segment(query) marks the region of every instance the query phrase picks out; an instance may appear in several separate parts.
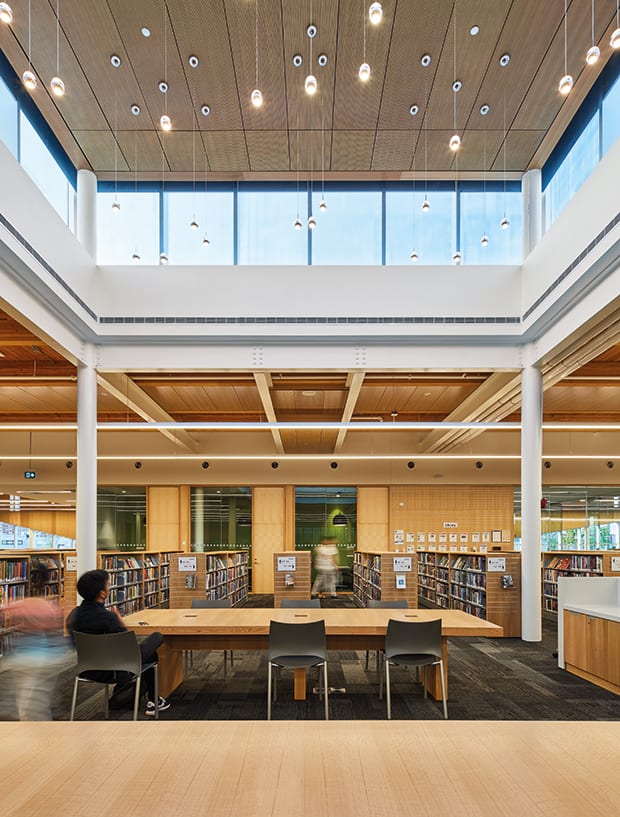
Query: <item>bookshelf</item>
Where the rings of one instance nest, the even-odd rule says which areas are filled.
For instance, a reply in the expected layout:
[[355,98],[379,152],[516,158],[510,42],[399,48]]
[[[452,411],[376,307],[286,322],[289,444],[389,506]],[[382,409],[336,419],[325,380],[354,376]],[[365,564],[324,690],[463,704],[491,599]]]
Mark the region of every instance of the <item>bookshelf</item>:
[[9,555],[4,554],[0,555],[0,607],[5,607],[24,598],[29,595],[29,558],[27,554],[17,554],[13,552]]
[[[409,607],[418,607],[418,574],[415,553],[399,554],[387,551],[372,551],[364,552],[358,551],[354,554],[353,571],[353,580],[354,600],[357,605],[366,607],[369,599],[388,601],[406,599]],[[404,576],[404,586],[396,586],[403,581]]]
[[555,619],[558,613],[558,578],[563,577],[599,577],[618,576],[620,572],[620,565],[618,561],[620,554],[616,551],[561,551],[543,552],[542,557],[542,603],[543,617]]
[[[491,553],[467,552],[436,552],[418,551],[417,558],[419,603],[423,606],[445,609],[458,609],[482,619],[488,620],[503,627],[505,637],[519,637],[521,633],[521,570],[520,553],[512,551],[495,551]],[[503,576],[511,576],[509,581]]]
[[169,567],[169,607],[174,608],[190,607],[193,599],[229,599],[232,607],[245,603],[248,593],[248,575],[249,559],[247,550],[183,554],[172,554]]
[[140,551],[132,553],[98,552],[98,566],[110,574],[110,590],[106,605],[108,607],[116,606],[122,616],[142,610],[168,606],[170,595],[170,562],[173,554],[169,552]]

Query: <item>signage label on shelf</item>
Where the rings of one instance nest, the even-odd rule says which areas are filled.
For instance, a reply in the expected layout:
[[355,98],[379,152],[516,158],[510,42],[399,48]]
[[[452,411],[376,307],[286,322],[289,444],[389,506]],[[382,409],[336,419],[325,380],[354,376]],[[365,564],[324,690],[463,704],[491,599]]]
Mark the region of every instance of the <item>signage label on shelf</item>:
[[185,557],[178,557],[178,568],[179,572],[196,572],[197,568],[197,560],[195,556],[189,556]]
[[280,555],[277,559],[277,572],[289,572],[296,571],[296,556],[286,556],[280,557]]
[[488,572],[505,572],[506,568],[506,557],[488,557],[487,566]]
[[411,572],[412,568],[412,557],[394,557],[393,562],[393,568],[395,573],[402,572]]

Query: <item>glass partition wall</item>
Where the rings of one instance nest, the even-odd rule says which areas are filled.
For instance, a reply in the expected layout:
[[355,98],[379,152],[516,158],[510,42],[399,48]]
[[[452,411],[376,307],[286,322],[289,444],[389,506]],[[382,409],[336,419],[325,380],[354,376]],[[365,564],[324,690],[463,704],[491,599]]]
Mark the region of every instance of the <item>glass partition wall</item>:
[[251,549],[252,511],[252,489],[248,487],[208,487],[191,487],[190,498],[191,549],[193,552]]
[[352,590],[352,573],[353,555],[356,549],[357,489],[353,487],[296,487],[295,492],[295,549],[301,551],[311,551],[313,564],[312,579],[315,580],[314,557],[315,548],[324,541],[336,546],[339,569],[336,581],[336,590]]
[[97,493],[97,550],[122,550],[133,551],[146,549],[146,486],[99,486]]

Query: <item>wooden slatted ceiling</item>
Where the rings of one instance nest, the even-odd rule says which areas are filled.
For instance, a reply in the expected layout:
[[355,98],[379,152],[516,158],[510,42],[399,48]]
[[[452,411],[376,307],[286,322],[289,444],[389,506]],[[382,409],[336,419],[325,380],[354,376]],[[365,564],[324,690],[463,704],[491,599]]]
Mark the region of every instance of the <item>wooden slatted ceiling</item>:
[[[41,82],[33,97],[75,164],[111,178],[114,172],[113,130],[118,133],[120,179],[134,173],[134,130],[137,134],[139,177],[160,178],[162,137],[158,124],[166,105],[176,131],[166,144],[167,172],[184,179],[191,170],[191,131],[198,128],[211,171],[223,179],[295,172],[295,132],[327,128],[328,176],[354,173],[361,178],[397,177],[412,167],[410,104],[421,106],[416,128],[429,130],[429,170],[450,173],[455,159],[446,146],[453,129],[453,3],[433,0],[394,0],[385,4],[382,25],[370,26],[359,0],[314,0],[313,17],[319,31],[313,43],[313,71],[320,85],[316,97],[308,98],[302,86],[309,69],[308,6],[298,0],[259,3],[259,83],[266,103],[257,111],[248,100],[256,81],[254,6],[253,2],[180,0],[167,4],[167,64],[164,68],[164,4],[155,0],[109,0],[63,0],[61,11],[61,74],[68,90],[63,100],[52,99],[46,83],[56,71],[55,22],[53,3],[33,3],[31,60]],[[508,168],[522,173],[534,160],[538,167],[549,154],[566,124],[610,57],[609,30],[615,25],[613,3],[595,3],[595,31],[603,56],[596,67],[585,67],[584,56],[590,44],[590,1],[572,0],[568,5],[568,67],[577,84],[566,100],[557,93],[557,82],[563,71],[563,8],[536,0],[461,0],[457,5],[457,74],[464,87],[457,95],[457,127],[464,139],[460,170],[482,171],[482,129],[488,129],[490,147],[503,131],[504,99],[508,131]],[[0,46],[21,76],[27,52],[27,14],[19,6],[12,26],[0,26]],[[356,77],[363,54],[363,25],[366,29],[366,56],[373,73],[365,86]],[[489,147],[488,168],[500,173],[499,150]],[[171,89],[165,99],[157,88],[165,71]],[[108,59],[113,52],[124,60],[120,69],[113,69]],[[508,68],[499,68],[499,56],[507,51],[511,57]],[[304,147],[301,168],[308,173],[310,152]],[[132,102],[141,105],[142,115],[136,118],[129,113]],[[295,69],[291,59],[296,52],[303,57],[304,65]],[[421,68],[420,56],[431,53],[431,67]],[[190,53],[200,58],[198,69],[188,67]],[[198,113],[202,103],[212,107],[209,118]],[[323,51],[329,64],[319,68],[316,59]],[[492,108],[486,118],[478,113],[483,102]],[[481,26],[478,36],[468,34],[473,22]],[[145,24],[152,32],[147,40],[139,31]]]

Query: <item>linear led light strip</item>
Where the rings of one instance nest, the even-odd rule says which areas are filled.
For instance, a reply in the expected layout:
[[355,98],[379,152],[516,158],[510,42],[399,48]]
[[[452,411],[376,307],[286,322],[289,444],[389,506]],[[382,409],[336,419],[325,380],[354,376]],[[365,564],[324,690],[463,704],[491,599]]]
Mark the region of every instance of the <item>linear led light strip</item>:
[[[475,454],[418,454],[412,453],[400,455],[388,454],[357,454],[353,455],[327,454],[307,455],[301,454],[223,455],[202,454],[198,455],[163,455],[97,455],[97,461],[161,461],[165,460],[176,461],[202,461],[207,458],[211,461],[344,461],[381,460],[391,461],[410,460],[420,461],[427,460],[482,460],[486,461],[499,460],[521,460],[521,454],[507,455],[481,453]],[[2,457],[2,461],[78,461],[75,455],[11,455]],[[566,455],[542,454],[541,459],[550,459],[554,461],[567,460],[607,460],[620,459],[620,454],[607,453],[603,455]]]
[[[341,430],[346,429],[350,431],[389,431],[469,429],[521,430],[521,422],[383,422],[379,423],[353,422],[241,422],[237,423],[229,422],[220,423],[210,422],[159,422],[97,423],[97,431],[193,430],[216,431],[266,431],[274,429],[285,430]],[[620,423],[542,423],[542,431],[582,431],[620,430]],[[14,423],[12,424],[0,424],[0,431],[66,431],[77,430],[77,423],[57,424],[59,423],[41,424]]]

